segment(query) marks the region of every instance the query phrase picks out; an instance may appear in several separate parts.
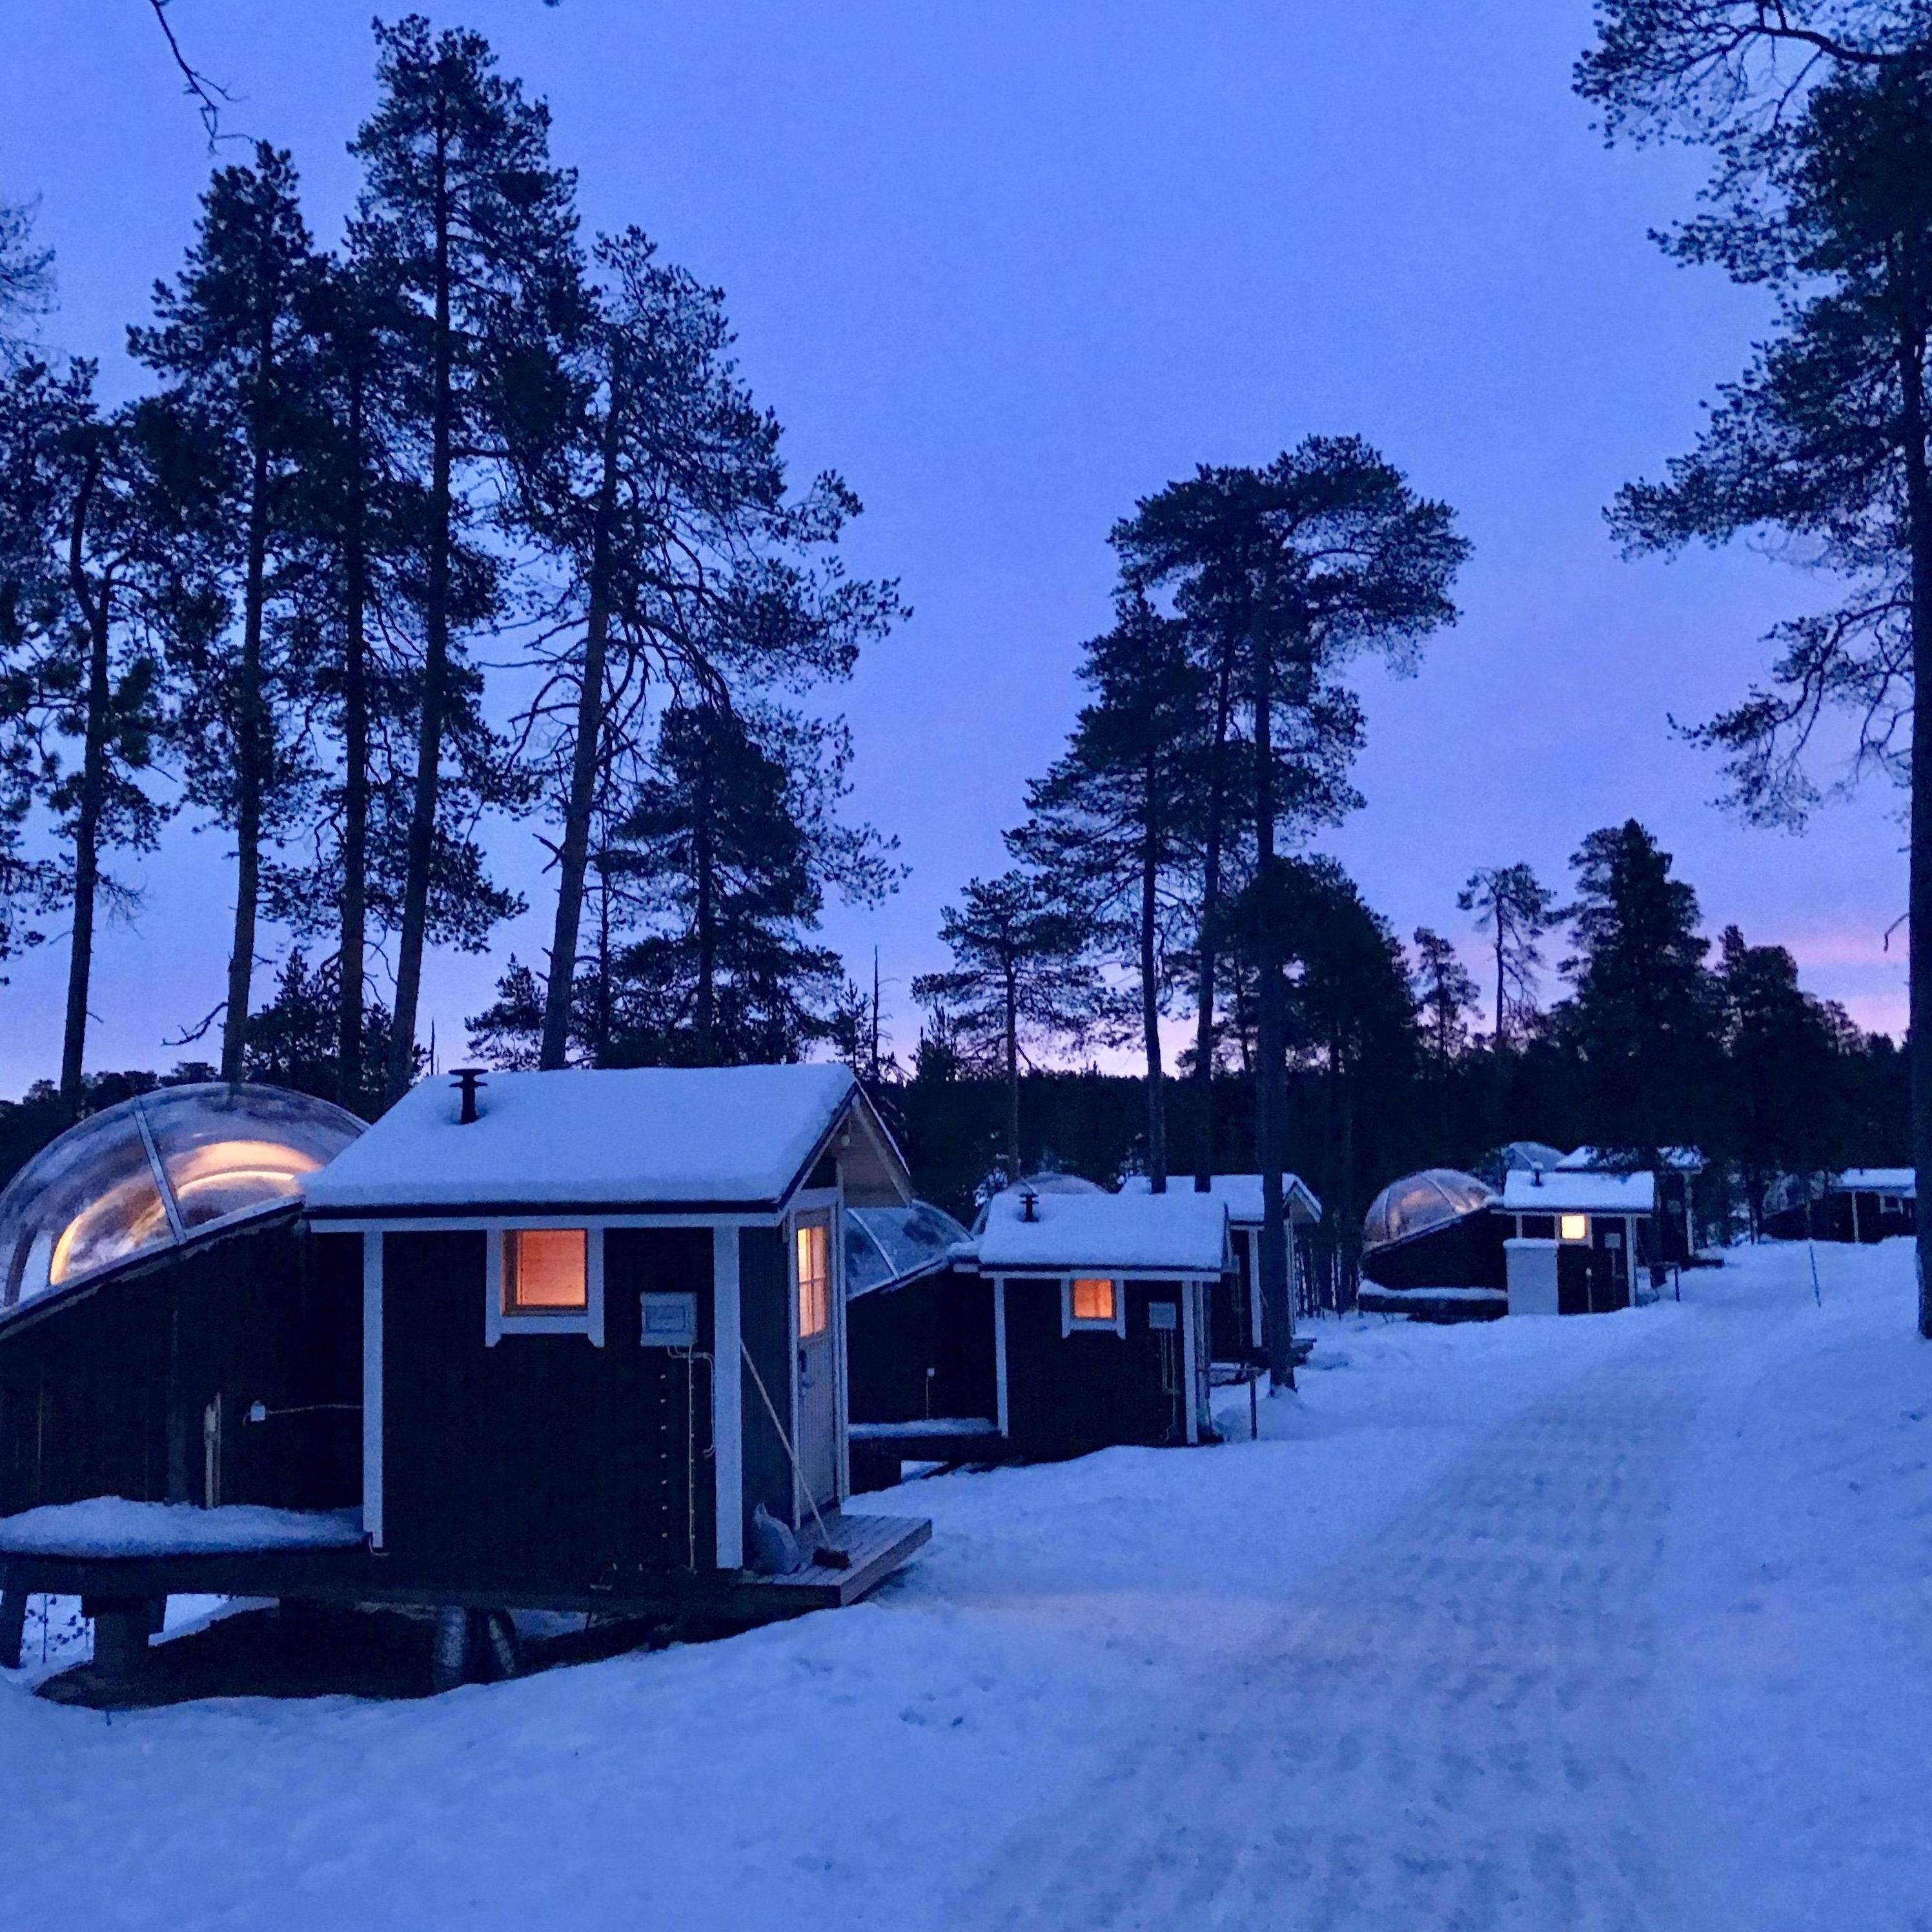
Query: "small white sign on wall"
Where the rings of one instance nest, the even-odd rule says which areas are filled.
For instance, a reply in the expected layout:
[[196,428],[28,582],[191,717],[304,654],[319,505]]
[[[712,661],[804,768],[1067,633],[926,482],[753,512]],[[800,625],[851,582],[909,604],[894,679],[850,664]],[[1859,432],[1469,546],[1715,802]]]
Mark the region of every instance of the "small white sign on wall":
[[697,1297],[691,1293],[646,1292],[641,1296],[640,1342],[646,1347],[694,1348],[698,1342]]
[[1150,1303],[1148,1307],[1149,1328],[1158,1330],[1173,1330],[1178,1328],[1178,1309],[1174,1303],[1156,1300]]

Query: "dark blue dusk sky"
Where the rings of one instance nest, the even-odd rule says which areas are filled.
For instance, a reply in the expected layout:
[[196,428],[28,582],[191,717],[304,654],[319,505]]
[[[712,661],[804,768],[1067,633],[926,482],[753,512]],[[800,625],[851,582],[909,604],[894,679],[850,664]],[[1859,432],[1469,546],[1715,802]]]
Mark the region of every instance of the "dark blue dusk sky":
[[[1328,843],[1405,935],[1420,922],[1468,938],[1454,893],[1474,866],[1526,859],[1559,886],[1582,833],[1634,813],[1653,827],[1701,895],[1708,924],[1791,946],[1810,985],[1873,1026],[1903,1025],[1904,955],[1880,940],[1904,902],[1893,799],[1876,790],[1822,816],[1804,840],[1744,830],[1709,807],[1718,774],[1669,729],[1732,699],[1761,662],[1762,629],[1819,590],[1787,566],[1748,552],[1629,566],[1613,553],[1600,512],[1616,487],[1686,445],[1713,385],[1740,367],[1762,306],[1712,275],[1672,267],[1644,238],[1685,209],[1696,175],[1684,155],[1604,151],[1568,79],[1589,28],[1588,0],[1358,0],[1355,4],[987,0],[946,8],[892,0],[475,0],[430,15],[479,28],[554,114],[557,154],[579,168],[586,229],[640,222],[674,258],[727,290],[746,375],[786,424],[795,472],[837,466],[867,505],[848,548],[854,568],[900,578],[915,617],[866,659],[843,701],[858,739],[856,808],[900,837],[913,876],[883,913],[834,915],[828,932],[859,968],[877,942],[902,1037],[916,1027],[905,982],[936,962],[939,908],[966,877],[1002,866],[1000,836],[1072,721],[1078,646],[1108,618],[1109,524],[1138,497],[1202,462],[1260,462],[1312,430],[1362,433],[1460,515],[1476,553],[1460,592],[1464,618],[1407,682],[1364,670],[1370,744],[1358,774],[1368,806]],[[41,236],[58,250],[62,304],[47,333],[126,386],[122,331],[180,258],[209,162],[144,0],[68,0],[8,10],[0,195],[40,196]],[[228,124],[293,148],[318,236],[333,241],[355,185],[344,144],[374,99],[368,0],[177,0],[170,16],[198,62],[238,96]],[[230,902],[221,836],[181,832],[146,868],[147,910],[104,943],[90,1065],[166,1064],[162,1040],[218,998]],[[548,913],[534,842],[510,829],[496,845],[535,908],[485,960],[436,960],[425,999],[447,1059],[509,950],[540,962]],[[56,1070],[63,956],[50,945],[0,991],[0,1093]]]

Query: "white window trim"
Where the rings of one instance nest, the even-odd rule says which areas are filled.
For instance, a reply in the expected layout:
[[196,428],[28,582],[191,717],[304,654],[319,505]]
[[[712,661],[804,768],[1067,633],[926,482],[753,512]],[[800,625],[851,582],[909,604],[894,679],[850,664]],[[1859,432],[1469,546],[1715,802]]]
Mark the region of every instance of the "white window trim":
[[1112,1321],[1076,1318],[1072,1313],[1072,1274],[1061,1279],[1062,1339],[1076,1333],[1110,1333],[1124,1340],[1126,1335],[1126,1282],[1118,1276],[1096,1274],[1078,1276],[1081,1280],[1109,1280],[1113,1285],[1114,1314]]
[[[486,1223],[485,1346],[494,1348],[503,1337],[524,1335],[584,1336],[600,1348],[604,1343],[604,1229],[573,1218],[519,1218]],[[546,1313],[506,1313],[503,1310],[502,1272],[504,1237],[512,1232],[548,1229],[583,1230],[586,1238],[586,1307],[582,1312]]]

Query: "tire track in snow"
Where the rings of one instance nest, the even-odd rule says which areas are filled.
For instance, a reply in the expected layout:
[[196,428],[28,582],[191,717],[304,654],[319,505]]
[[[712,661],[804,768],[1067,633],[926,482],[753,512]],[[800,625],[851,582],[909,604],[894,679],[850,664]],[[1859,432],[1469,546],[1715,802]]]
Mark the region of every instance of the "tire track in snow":
[[1187,1697],[1164,1708],[1072,1801],[1015,1834],[953,1907],[948,1923],[978,1932],[996,1929],[1289,1926],[1308,1931],[1630,1932],[1682,1926],[1644,1706],[1660,1641],[1651,1602],[1680,1450],[1714,1359],[1676,1324],[1669,1334],[1595,1364],[1590,1376],[1491,1433],[1431,1495],[1298,1595],[1259,1644],[1196,1675]]

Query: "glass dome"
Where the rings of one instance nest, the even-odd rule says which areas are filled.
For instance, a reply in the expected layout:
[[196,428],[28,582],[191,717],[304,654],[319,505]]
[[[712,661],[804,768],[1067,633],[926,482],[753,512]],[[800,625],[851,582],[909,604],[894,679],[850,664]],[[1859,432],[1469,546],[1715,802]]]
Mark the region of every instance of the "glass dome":
[[314,1096],[260,1085],[210,1083],[160,1089],[115,1106],[71,1128],[28,1162],[0,1195],[0,1312],[131,1258],[174,1246],[206,1229],[300,1198],[304,1178],[324,1166],[362,1132],[364,1124],[347,1112]]
[[847,1209],[846,1284],[848,1294],[860,1294],[939,1262],[954,1245],[970,1240],[967,1230],[951,1216],[928,1204],[916,1202],[906,1207]]
[[1448,1224],[1491,1205],[1497,1197],[1477,1178],[1456,1169],[1433,1168],[1407,1175],[1385,1187],[1373,1200],[1364,1220],[1364,1243],[1366,1250],[1382,1247]]

